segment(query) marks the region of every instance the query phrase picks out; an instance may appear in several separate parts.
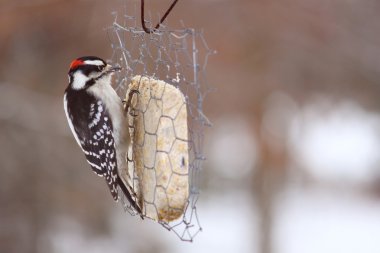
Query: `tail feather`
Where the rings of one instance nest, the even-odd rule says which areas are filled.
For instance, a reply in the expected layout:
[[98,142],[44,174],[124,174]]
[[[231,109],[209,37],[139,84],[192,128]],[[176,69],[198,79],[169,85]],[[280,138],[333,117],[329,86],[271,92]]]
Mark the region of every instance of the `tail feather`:
[[117,182],[119,186],[123,192],[125,196],[131,205],[140,215],[143,220],[142,210],[137,203],[132,197],[131,193],[127,188],[124,183],[119,176],[118,178],[117,176]]

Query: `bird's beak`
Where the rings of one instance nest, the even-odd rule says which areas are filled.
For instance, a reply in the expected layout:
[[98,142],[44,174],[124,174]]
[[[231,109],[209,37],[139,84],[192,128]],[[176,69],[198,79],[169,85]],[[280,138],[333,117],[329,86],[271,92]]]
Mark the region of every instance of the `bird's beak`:
[[113,75],[114,72],[119,71],[122,69],[120,66],[113,66],[109,64],[107,64],[103,71],[99,76],[94,79],[97,80],[98,80],[104,77],[105,76],[109,75]]
[[121,70],[123,69],[119,66],[113,66],[109,64],[107,64],[106,69],[107,72],[116,72]]

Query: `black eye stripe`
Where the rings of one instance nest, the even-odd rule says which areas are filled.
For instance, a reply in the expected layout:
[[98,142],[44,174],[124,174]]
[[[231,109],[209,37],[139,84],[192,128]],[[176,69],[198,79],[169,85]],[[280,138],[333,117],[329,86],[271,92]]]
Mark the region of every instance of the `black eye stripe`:
[[83,65],[78,68],[82,71],[82,73],[88,76],[93,72],[99,72],[103,70],[105,66],[89,65]]

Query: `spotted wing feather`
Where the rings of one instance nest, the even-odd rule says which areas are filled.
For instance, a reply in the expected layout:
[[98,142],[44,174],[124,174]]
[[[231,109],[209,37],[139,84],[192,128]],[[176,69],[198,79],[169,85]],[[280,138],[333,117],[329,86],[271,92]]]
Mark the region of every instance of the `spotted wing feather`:
[[117,181],[117,164],[115,144],[113,136],[113,127],[108,113],[101,101],[97,101],[97,104],[91,104],[91,108],[88,128],[90,132],[90,138],[85,139],[82,148],[88,151],[85,155],[88,162],[95,173],[105,178],[108,186],[114,199],[118,200]]
[[[101,101],[91,96],[83,96],[68,94],[64,97],[65,104],[65,108],[67,115],[73,123],[70,127],[77,141],[81,147],[86,157],[87,161],[90,165],[92,169],[96,174],[105,178],[108,186],[114,199],[117,200],[118,198],[117,184],[118,186],[117,162],[115,144],[113,136],[113,126],[108,112]],[[70,108],[76,108],[75,110]]]

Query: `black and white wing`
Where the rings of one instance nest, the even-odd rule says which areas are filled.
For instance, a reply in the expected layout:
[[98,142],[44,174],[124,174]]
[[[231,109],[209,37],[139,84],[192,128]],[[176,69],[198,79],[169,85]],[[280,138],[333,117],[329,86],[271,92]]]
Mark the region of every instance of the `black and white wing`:
[[[118,200],[118,185],[117,162],[115,144],[113,136],[113,129],[112,122],[108,113],[101,100],[97,100],[93,97],[87,97],[87,101],[79,100],[73,97],[64,95],[64,103],[66,114],[69,119],[69,125],[75,138],[82,149],[90,166],[96,174],[105,178],[114,200]],[[79,110],[75,110],[69,109],[76,103],[75,108],[82,108]]]
[[95,173],[105,178],[114,200],[118,200],[118,195],[117,184],[118,186],[117,162],[115,144],[113,136],[113,129],[112,122],[109,115],[101,101],[97,101],[97,104],[91,104],[91,111],[90,111],[88,128],[90,132],[90,137],[84,140],[82,146],[83,150],[87,150],[87,153],[85,152],[86,159]]

